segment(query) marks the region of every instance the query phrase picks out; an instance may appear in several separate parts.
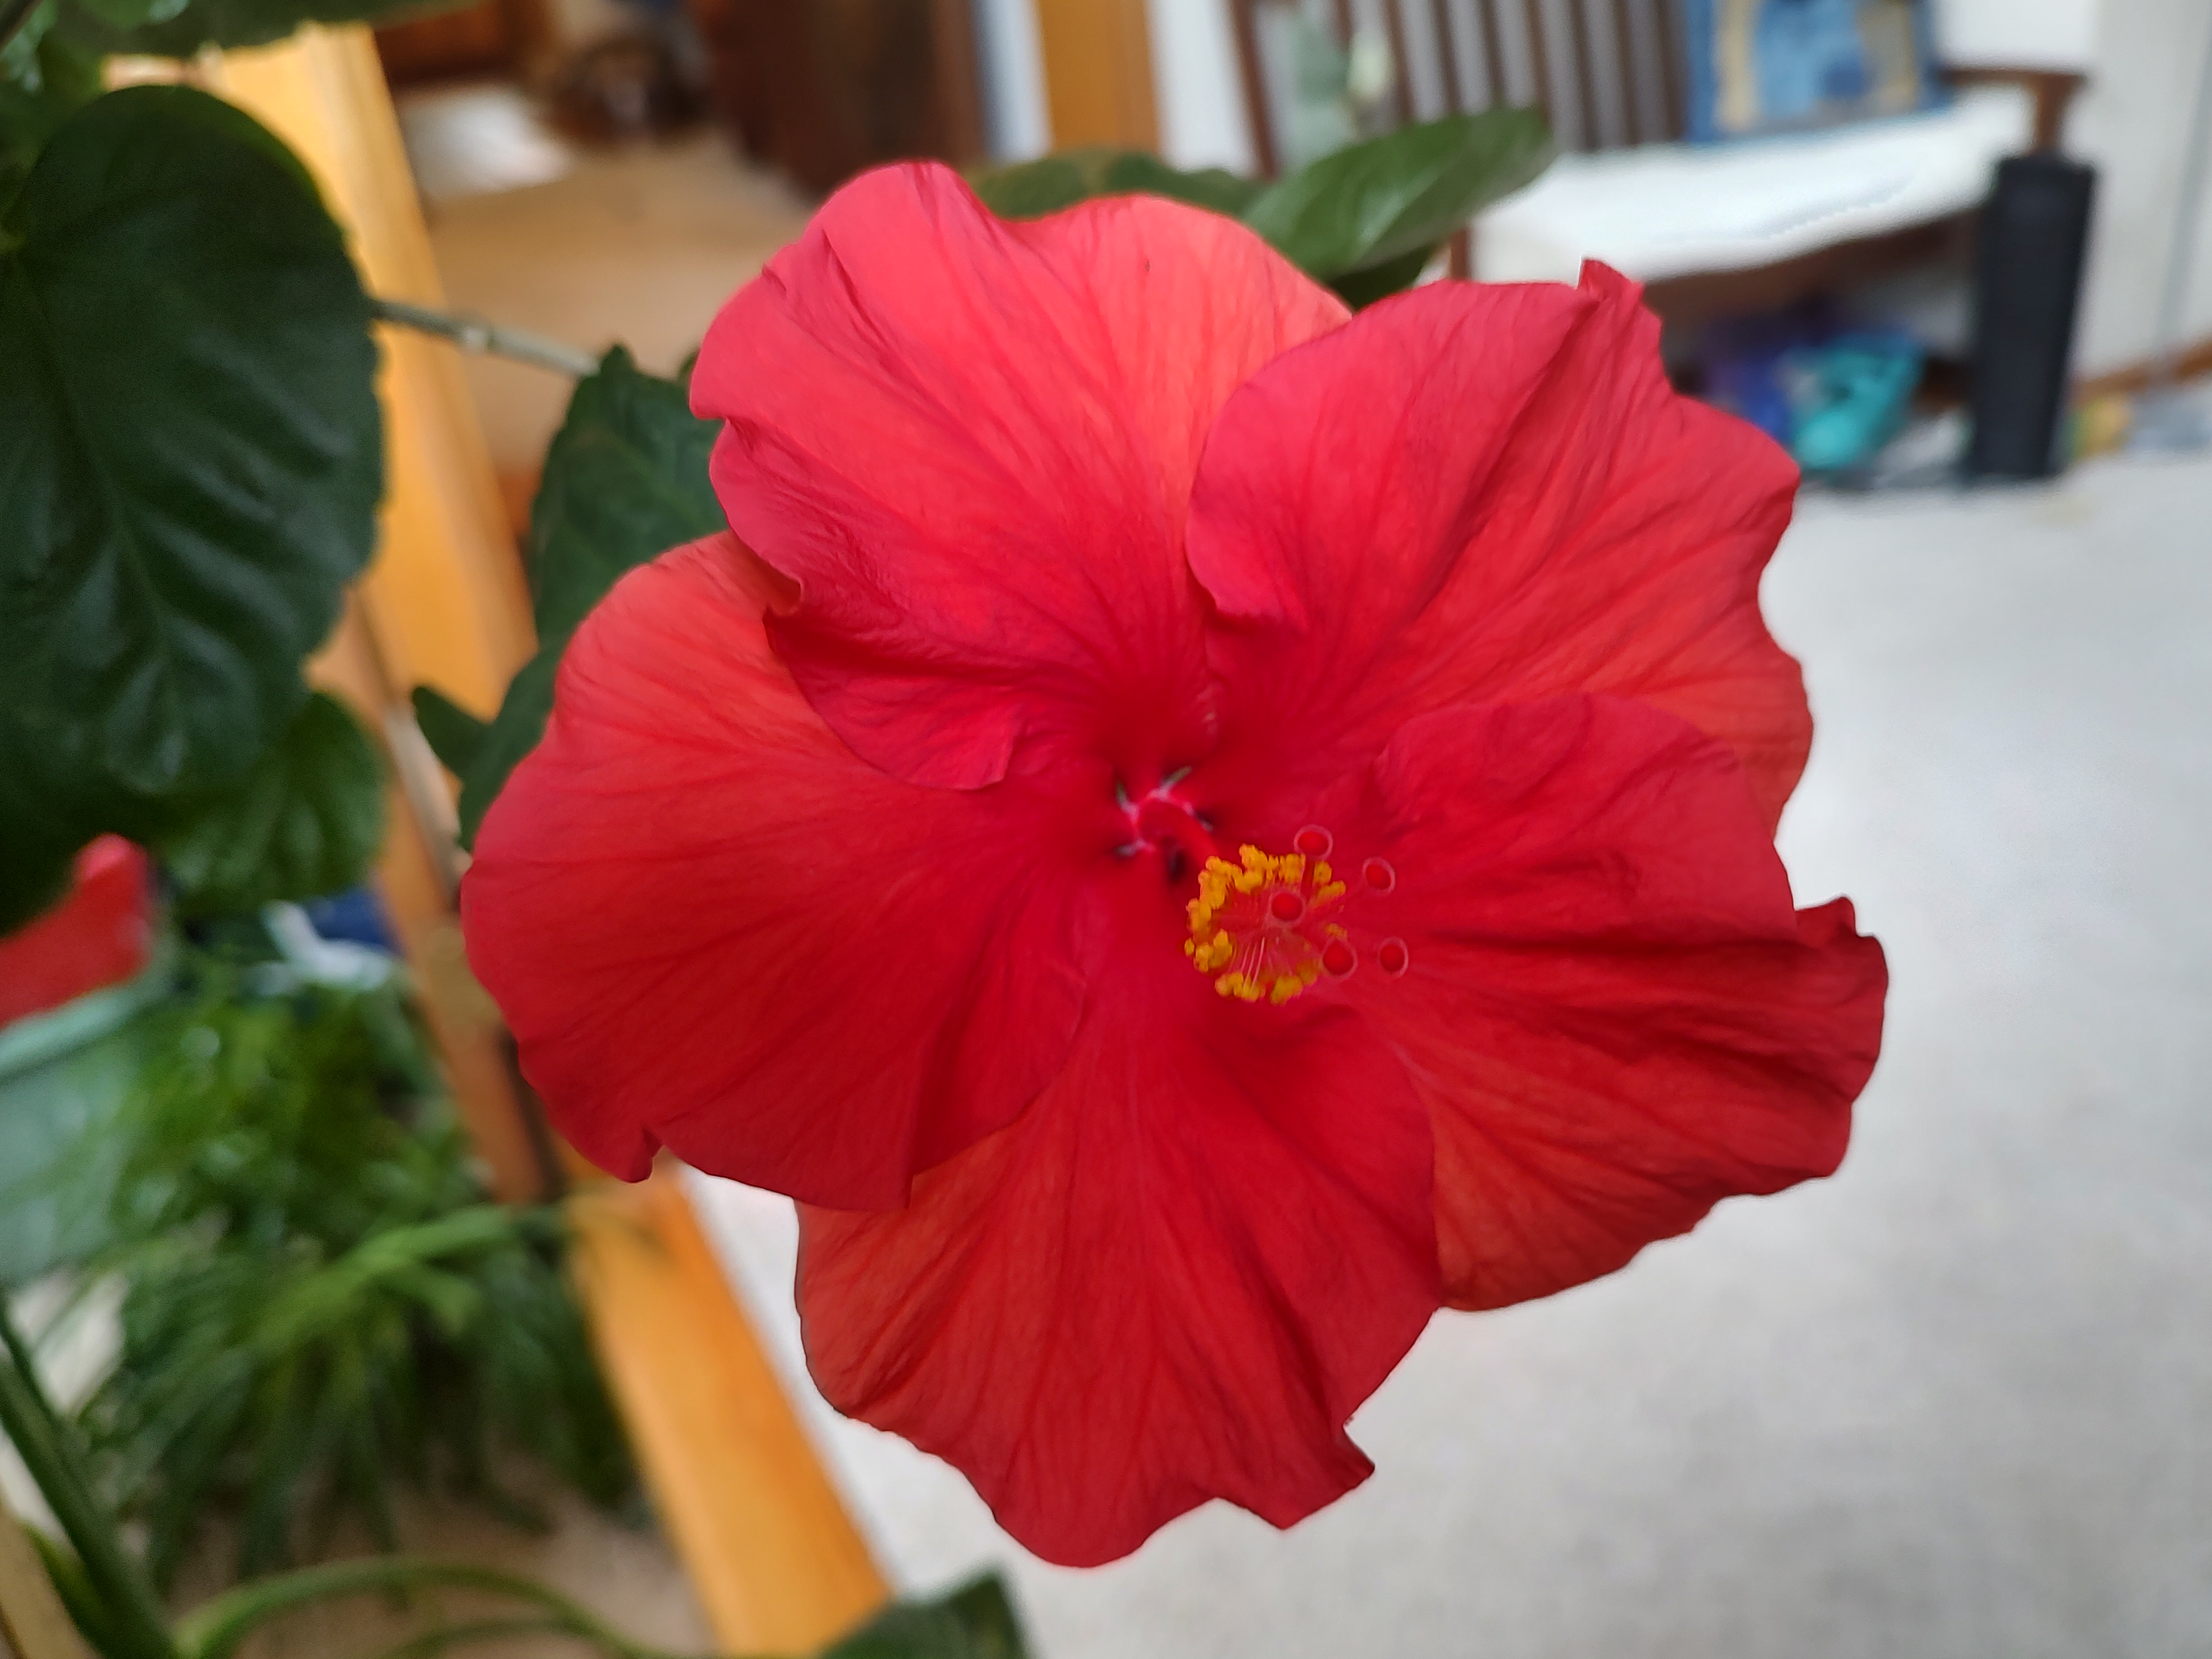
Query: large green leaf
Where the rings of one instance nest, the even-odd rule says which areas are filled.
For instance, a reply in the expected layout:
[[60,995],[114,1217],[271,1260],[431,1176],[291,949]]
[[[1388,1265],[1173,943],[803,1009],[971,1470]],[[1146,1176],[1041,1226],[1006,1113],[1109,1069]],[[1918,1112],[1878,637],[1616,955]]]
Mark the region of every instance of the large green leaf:
[[1414,125],[1328,155],[1270,187],[1244,210],[1244,221],[1310,274],[1327,282],[1386,264],[1442,242],[1483,207],[1532,181],[1552,160],[1555,148],[1542,117],[1533,110],[1500,108]]
[[0,718],[0,938],[27,923],[59,900],[67,890],[75,854],[91,837],[74,823],[56,818],[33,775],[20,734],[9,732],[8,721]]
[[410,699],[417,726],[434,754],[456,778],[465,779],[483,754],[491,726],[431,687],[416,686]]
[[823,1650],[819,1659],[1025,1659],[1027,1650],[1019,1623],[1000,1578],[991,1573],[934,1601],[903,1601],[892,1604],[857,1632]]
[[1024,163],[971,173],[969,181],[984,204],[1001,218],[1024,219],[1039,216],[1096,197],[1146,193],[1188,203],[1234,217],[1263,190],[1261,184],[1219,168],[1188,171],[1174,168],[1146,151],[1092,148],[1066,151]]
[[670,548],[723,529],[726,523],[708,477],[708,462],[720,424],[692,416],[685,384],[645,374],[623,346],[607,352],[596,373],[579,382],[561,428],[549,449],[528,531],[529,567],[540,644],[562,641],[625,571]]
[[1414,125],[1323,157],[1271,186],[1219,169],[1176,170],[1146,152],[1103,149],[1069,150],[1023,164],[972,173],[970,179],[987,207],[1005,218],[1032,218],[1100,196],[1142,192],[1180,200],[1240,218],[1309,273],[1336,288],[1350,304],[1361,307],[1412,284],[1435,249],[1483,207],[1531,181],[1555,152],[1542,117],[1532,110],[1499,109]]
[[179,908],[188,915],[249,911],[273,901],[308,899],[342,890],[362,880],[384,838],[386,799],[382,763],[372,740],[343,704],[319,691],[308,697],[282,736],[239,783],[183,811],[153,840],[154,849],[177,886]]
[[290,720],[305,696],[297,665],[335,621],[343,586],[370,555],[383,467],[368,305],[336,227],[282,145],[233,106],[188,88],[140,87],[100,97],[54,133],[0,224],[0,356],[9,381],[0,407],[0,714],[49,816],[82,835],[143,814],[145,798],[213,789],[241,777]]
[[464,776],[458,806],[458,836],[463,848],[471,848],[483,817],[515,767],[538,745],[550,714],[557,673],[566,638],[545,646],[514,677],[474,763]]
[[685,385],[641,372],[628,351],[618,345],[608,352],[596,372],[578,384],[562,428],[550,446],[532,514],[527,545],[541,650],[514,678],[495,719],[485,727],[430,688],[418,688],[414,697],[427,740],[463,784],[459,809],[459,838],[469,846],[483,815],[515,766],[537,745],[550,713],[558,665],[570,633],[623,573],[669,549],[721,530],[726,525],[708,479],[708,461],[719,426],[690,415]]

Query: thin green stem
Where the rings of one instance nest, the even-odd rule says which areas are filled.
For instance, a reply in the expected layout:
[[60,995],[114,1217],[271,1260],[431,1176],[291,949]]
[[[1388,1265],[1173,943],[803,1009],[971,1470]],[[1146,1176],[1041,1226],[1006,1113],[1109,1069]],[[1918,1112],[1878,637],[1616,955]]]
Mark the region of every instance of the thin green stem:
[[372,300],[373,314],[380,320],[445,338],[468,350],[500,356],[574,378],[586,377],[597,370],[597,361],[583,350],[529,331],[497,325],[470,315],[448,313],[403,301],[378,298]]
[[33,1370],[31,1353],[4,1307],[0,1307],[0,1429],[13,1444],[81,1560],[88,1583],[99,1596],[114,1630],[135,1659],[176,1659],[161,1603],[142,1569],[128,1554],[112,1517],[100,1502],[88,1469],[72,1437],[73,1430],[48,1401]]
[[578,1604],[531,1580],[489,1568],[409,1557],[384,1557],[341,1562],[277,1575],[240,1586],[194,1609],[176,1627],[176,1644],[182,1659],[229,1659],[252,1632],[273,1618],[320,1601],[434,1586],[478,1590],[508,1597],[543,1610],[540,1617],[556,1621],[563,1631],[600,1647],[615,1659],[682,1659],[678,1656],[627,1639]]
[[514,1637],[540,1634],[574,1635],[577,1633],[556,1615],[544,1614],[443,1625],[406,1639],[383,1650],[375,1659],[431,1659],[455,1647]]

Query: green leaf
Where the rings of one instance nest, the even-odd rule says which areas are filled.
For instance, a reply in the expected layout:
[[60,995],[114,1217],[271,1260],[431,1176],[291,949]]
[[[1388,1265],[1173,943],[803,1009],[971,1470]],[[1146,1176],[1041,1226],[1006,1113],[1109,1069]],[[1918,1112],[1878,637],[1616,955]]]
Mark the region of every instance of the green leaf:
[[[596,373],[578,384],[562,428],[550,446],[532,518],[527,549],[541,650],[515,677],[494,720],[471,733],[444,717],[451,702],[428,688],[416,691],[418,718],[426,696],[444,706],[434,716],[443,734],[424,733],[462,781],[458,823],[463,846],[471,845],[483,817],[513,769],[537,744],[550,714],[559,663],[574,629],[624,573],[670,549],[721,531],[726,525],[708,477],[708,462],[720,425],[692,416],[684,384],[645,374],[619,345],[607,353]],[[455,767],[446,746],[458,738],[467,764]]]
[[411,693],[411,702],[418,727],[436,757],[456,779],[465,779],[482,756],[491,726],[433,688],[417,685]]
[[[77,0],[61,27],[75,39],[100,52],[189,58],[208,46],[227,48],[265,45],[288,37],[303,23],[375,21],[401,14],[415,15],[451,9],[453,0],[193,0],[180,7],[170,0],[148,7],[148,0],[103,0],[97,15],[85,0]],[[143,21],[133,22],[128,14],[135,8],[146,12]]]
[[181,913],[204,915],[252,910],[273,901],[308,899],[343,890],[360,882],[383,841],[386,803],[383,766],[373,741],[348,709],[327,693],[312,694],[282,736],[240,783],[182,811],[154,841],[153,848],[177,884]]
[[1328,285],[1355,311],[1414,285],[1437,250],[1434,246],[1423,246],[1395,259],[1334,277]]
[[464,778],[457,811],[459,842],[465,848],[471,848],[482,819],[514,768],[538,745],[550,716],[559,664],[566,642],[564,638],[544,647],[516,674],[488,732],[477,761]]
[[1093,194],[1081,165],[1066,155],[1049,155],[1025,163],[970,172],[969,181],[985,206],[1002,219],[1025,219],[1041,216],[1072,206]]
[[167,23],[184,10],[186,0],[73,0],[76,3],[112,29],[131,30]]
[[1556,152],[1542,116],[1531,109],[1494,109],[1411,125],[1323,157],[1270,187],[1246,209],[1244,221],[1310,274],[1327,282],[1389,264],[1444,240],[1481,208],[1534,180]]
[[823,1650],[819,1659],[1025,1659],[1027,1650],[1018,1621],[1000,1577],[990,1573],[934,1601],[902,1601],[890,1607],[859,1631]]
[[578,382],[561,428],[550,447],[532,510],[526,547],[540,644],[562,641],[623,573],[672,548],[722,530],[726,525],[708,477],[708,463],[720,423],[691,415],[687,386],[639,370],[627,349],[617,345],[605,356],[597,373]]
[[48,810],[44,790],[38,787],[25,762],[11,755],[6,723],[0,719],[0,939],[33,921],[60,900],[68,889],[76,852],[91,837],[88,830],[81,835]]
[[33,34],[28,24],[0,57],[0,205],[12,196],[46,140],[71,115],[101,93],[100,68],[97,57],[77,49],[48,30]]
[[1108,148],[1089,148],[1062,152],[1026,163],[971,173],[969,180],[986,206],[1003,219],[1034,218],[1098,197],[1146,193],[1187,203],[1234,217],[1263,191],[1261,184],[1221,169],[1185,171],[1172,167],[1149,152]]
[[304,701],[297,665],[336,620],[343,587],[370,556],[383,470],[368,305],[336,226],[276,139],[229,105],[185,88],[141,86],[96,99],[53,135],[0,224],[0,356],[10,380],[0,414],[0,726],[11,726],[50,815],[84,830],[116,826],[154,797],[216,788],[244,776]]
[[1151,153],[1128,150],[1113,157],[1099,172],[1100,195],[1142,193],[1182,201],[1231,217],[1240,216],[1267,187],[1261,182],[1222,169],[1182,170],[1172,167]]

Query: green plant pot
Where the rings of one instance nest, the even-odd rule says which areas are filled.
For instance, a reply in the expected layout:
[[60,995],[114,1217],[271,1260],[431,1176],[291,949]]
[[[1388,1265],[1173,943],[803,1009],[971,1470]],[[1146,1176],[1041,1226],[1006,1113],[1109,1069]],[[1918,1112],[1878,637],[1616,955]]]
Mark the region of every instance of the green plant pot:
[[0,1287],[20,1286],[100,1245],[117,1146],[97,1132],[119,1109],[143,1055],[143,1041],[135,1018],[170,988],[171,966],[160,953],[137,977],[0,1029]]

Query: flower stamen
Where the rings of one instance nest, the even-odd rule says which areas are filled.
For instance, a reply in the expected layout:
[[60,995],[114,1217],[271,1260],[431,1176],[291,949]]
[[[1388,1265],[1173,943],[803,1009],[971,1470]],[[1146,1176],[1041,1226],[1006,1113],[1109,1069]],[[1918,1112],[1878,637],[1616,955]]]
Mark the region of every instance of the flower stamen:
[[[1249,844],[1239,848],[1239,862],[1209,856],[1199,874],[1199,895],[1187,905],[1190,928],[1184,951],[1199,970],[1213,975],[1217,993],[1251,1003],[1264,999],[1279,1005],[1299,994],[1327,973],[1340,978],[1357,962],[1342,927],[1326,918],[1347,891],[1326,859],[1296,851],[1276,855]],[[1316,840],[1302,830],[1301,844],[1326,844],[1325,831]]]

